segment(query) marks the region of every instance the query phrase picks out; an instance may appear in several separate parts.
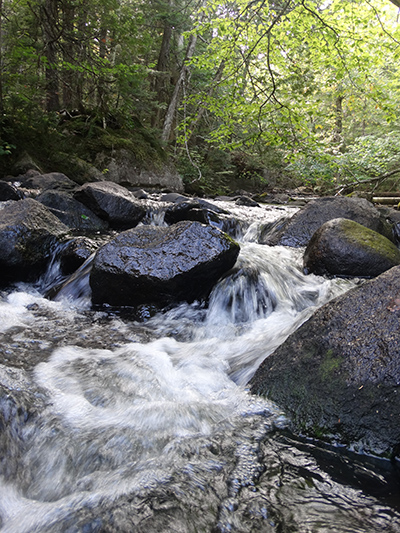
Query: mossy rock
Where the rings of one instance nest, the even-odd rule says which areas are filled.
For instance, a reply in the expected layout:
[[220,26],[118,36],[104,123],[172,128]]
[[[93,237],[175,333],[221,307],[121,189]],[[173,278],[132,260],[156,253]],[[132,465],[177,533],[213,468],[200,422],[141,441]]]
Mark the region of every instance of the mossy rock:
[[374,277],[395,266],[400,264],[400,251],[388,238],[352,220],[342,218],[338,218],[329,221],[322,225],[313,235],[306,249],[304,256],[304,268],[306,273],[312,273],[320,275],[327,275],[365,277]]
[[351,446],[356,450],[389,457],[400,457],[400,344],[400,265],[325,304],[272,354],[263,361],[250,382],[251,392],[266,396],[278,404],[290,418],[292,431],[333,442],[340,442]]

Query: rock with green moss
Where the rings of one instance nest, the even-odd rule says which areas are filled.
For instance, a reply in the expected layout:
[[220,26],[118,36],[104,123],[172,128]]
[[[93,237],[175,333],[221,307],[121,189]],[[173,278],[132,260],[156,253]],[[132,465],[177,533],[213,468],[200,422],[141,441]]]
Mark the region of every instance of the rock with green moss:
[[306,273],[312,273],[320,275],[328,275],[360,277],[374,277],[395,266],[400,264],[400,250],[384,236],[354,221],[343,218],[338,218],[329,221],[322,225],[313,235],[306,249],[304,256],[304,269]]
[[345,218],[359,223],[393,240],[392,226],[373,204],[362,198],[332,197],[323,197],[311,201],[303,208],[290,218],[284,221],[279,228],[275,228],[270,232],[264,231],[259,243],[271,245],[280,245],[294,247],[298,247],[307,246],[314,232],[320,228],[325,222],[338,218]]
[[385,456],[400,456],[400,268],[399,265],[328,303],[322,307],[261,364],[250,383],[252,392],[266,396],[277,403],[290,416],[292,428],[295,432],[346,444],[358,450]]

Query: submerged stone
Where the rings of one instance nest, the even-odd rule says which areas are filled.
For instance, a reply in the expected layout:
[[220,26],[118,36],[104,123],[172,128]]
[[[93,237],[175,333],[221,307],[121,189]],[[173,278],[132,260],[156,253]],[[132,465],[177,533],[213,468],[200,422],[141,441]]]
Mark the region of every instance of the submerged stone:
[[144,226],[123,232],[96,253],[90,278],[93,302],[114,305],[129,305],[133,306],[145,303],[166,304],[182,300],[191,301],[205,296],[220,277],[233,266],[239,253],[239,245],[215,227],[202,225],[198,222],[183,221],[170,227]]

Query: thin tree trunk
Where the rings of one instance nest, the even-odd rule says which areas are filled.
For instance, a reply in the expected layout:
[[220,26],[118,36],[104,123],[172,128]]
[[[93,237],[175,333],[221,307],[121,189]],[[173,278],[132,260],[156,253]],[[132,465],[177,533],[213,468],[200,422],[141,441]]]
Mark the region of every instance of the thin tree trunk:
[[[63,55],[64,61],[71,65],[75,62],[74,54],[73,33],[74,29],[75,7],[70,1],[65,1],[63,4],[63,32],[64,36],[63,51]],[[63,106],[67,109],[71,110],[73,106],[74,80],[74,73],[71,67],[67,67],[64,72],[63,79]]]
[[45,0],[44,8],[42,12],[43,35],[44,39],[46,63],[46,92],[47,90],[46,107],[47,111],[54,111],[59,110],[60,106],[59,95],[58,72],[57,67],[57,48],[56,39],[58,6],[57,5],[57,0]]
[[[218,85],[222,78],[225,67],[226,61],[222,60],[218,69],[216,73],[213,81],[207,93],[207,97],[211,97],[217,85]],[[204,105],[200,104],[195,119],[191,122],[190,127],[190,133],[187,134],[187,140],[188,142],[196,129],[204,114],[206,109]]]
[[178,79],[175,86],[173,94],[170,101],[164,122],[162,137],[161,137],[164,142],[168,142],[170,138],[171,134],[174,117],[178,106],[180,92],[183,84],[184,83],[189,69],[188,62],[193,55],[196,46],[197,40],[197,34],[191,34],[190,37],[186,54]]
[[342,140],[343,122],[343,108],[342,104],[344,99],[344,95],[339,95],[336,97],[335,104],[335,120],[334,137],[334,141],[339,142]]
[[3,0],[0,0],[0,113],[2,116],[4,112],[3,89],[3,37],[2,16]]
[[[79,41],[79,45],[76,59],[78,64],[82,64],[86,61],[88,52],[87,51],[86,31],[87,13],[83,8],[78,14],[77,26]],[[80,112],[84,112],[84,98],[85,78],[85,74],[80,71],[76,73],[74,83],[74,105],[76,105]]]

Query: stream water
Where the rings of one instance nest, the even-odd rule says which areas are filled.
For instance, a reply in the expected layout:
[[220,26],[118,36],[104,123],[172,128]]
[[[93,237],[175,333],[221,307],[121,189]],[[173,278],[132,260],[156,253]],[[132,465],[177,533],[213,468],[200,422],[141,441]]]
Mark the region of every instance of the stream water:
[[282,214],[258,209],[251,210],[252,222],[248,220],[240,234],[241,252],[235,268],[215,286],[208,303],[181,304],[139,321],[129,310],[91,309],[88,281],[89,263],[60,291],[55,301],[43,296],[58,279],[57,260],[44,278],[34,285],[19,284],[2,293],[0,300],[0,413],[0,524],[2,533],[55,532],[262,532],[299,533],[333,532],[400,532],[400,479],[398,465],[292,436],[286,428],[287,420],[277,405],[249,394],[246,384],[260,363],[321,305],[350,288],[355,283],[303,275],[301,268],[302,251],[255,244],[259,224]]

